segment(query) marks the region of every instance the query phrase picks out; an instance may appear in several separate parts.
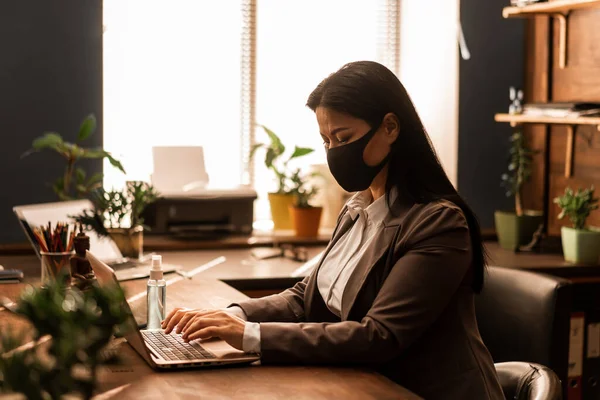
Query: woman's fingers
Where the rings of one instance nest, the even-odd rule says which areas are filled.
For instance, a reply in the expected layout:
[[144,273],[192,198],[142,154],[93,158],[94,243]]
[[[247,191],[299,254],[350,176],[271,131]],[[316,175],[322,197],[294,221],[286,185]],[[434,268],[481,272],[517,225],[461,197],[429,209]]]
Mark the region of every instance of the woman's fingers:
[[161,323],[162,324],[168,323],[168,322],[176,312],[182,309],[181,307],[176,307],[178,308],[174,308]]
[[212,337],[218,337],[237,349],[243,350],[243,336],[245,329],[246,322],[241,319],[226,312],[220,311],[207,314],[197,314],[187,322],[182,332],[182,339],[187,342],[197,339],[206,339]]
[[184,310],[183,308],[179,307],[178,308],[174,308],[161,323],[161,327],[164,329],[167,327],[175,315],[182,310]]
[[187,312],[181,319],[177,324],[176,331],[178,334],[182,332],[184,326],[192,319],[193,319],[196,314],[192,312]]
[[199,330],[192,333],[184,340],[187,342],[198,339],[208,339],[214,337],[220,337],[220,334],[223,328],[218,327],[214,326],[210,326]]
[[194,310],[184,309],[179,309],[174,313],[166,324],[166,328],[163,328],[165,333],[169,334],[179,322],[188,312],[192,312]]
[[209,317],[197,316],[192,320],[192,322],[187,328],[182,331],[182,337],[185,341],[189,335],[195,332],[208,327],[212,326],[214,327],[222,325],[223,321],[218,318]]
[[[188,328],[193,322],[195,318],[202,317],[207,317],[219,312],[219,310],[205,310],[194,314],[191,318],[187,319],[185,323],[183,321],[179,324],[177,333],[178,332],[179,333],[185,332]],[[181,325],[181,330],[180,328]]]

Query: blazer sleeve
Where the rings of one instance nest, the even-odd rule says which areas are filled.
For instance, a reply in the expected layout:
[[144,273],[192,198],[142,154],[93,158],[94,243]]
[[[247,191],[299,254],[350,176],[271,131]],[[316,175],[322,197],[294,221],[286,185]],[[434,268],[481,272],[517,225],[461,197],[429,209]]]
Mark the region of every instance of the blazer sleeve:
[[[271,322],[275,321],[282,322],[300,322],[305,320],[304,301],[305,288],[310,279],[316,279],[316,268],[315,271],[293,287],[278,294],[255,299],[251,299],[243,302],[231,304],[227,307],[238,306],[243,310],[247,317],[247,321],[254,322]],[[348,210],[344,205],[338,216],[335,233],[339,226],[342,219]]]
[[255,299],[251,299],[238,303],[231,304],[230,306],[237,306],[241,308],[246,315],[248,321],[253,322],[265,322],[269,321],[292,322],[299,322],[304,320],[304,295],[305,289],[310,275],[300,282],[291,288],[286,290],[281,293],[260,298]]
[[411,244],[395,264],[383,284],[370,310],[361,321],[344,321],[336,323],[260,323],[262,362],[267,363],[381,363],[396,358],[431,326],[442,313],[460,286],[471,263],[470,241],[467,223],[460,209],[445,207],[434,210],[416,226],[410,227]]

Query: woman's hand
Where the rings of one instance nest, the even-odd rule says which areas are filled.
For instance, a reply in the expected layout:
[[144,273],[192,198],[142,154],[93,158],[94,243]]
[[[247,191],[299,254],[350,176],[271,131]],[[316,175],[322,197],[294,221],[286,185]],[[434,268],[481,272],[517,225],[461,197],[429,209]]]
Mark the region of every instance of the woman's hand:
[[221,310],[206,310],[175,308],[162,323],[163,328],[168,335],[177,326],[176,333],[182,333],[182,338],[187,342],[197,339],[207,339],[213,337],[217,337],[224,340],[233,347],[242,351],[243,345],[243,337],[245,326],[244,320],[225,311]]
[[212,310],[200,309],[174,308],[161,323],[161,326],[166,334],[171,333],[176,326],[177,328],[176,333],[181,333],[184,326],[188,321],[198,313],[205,311],[210,311]]

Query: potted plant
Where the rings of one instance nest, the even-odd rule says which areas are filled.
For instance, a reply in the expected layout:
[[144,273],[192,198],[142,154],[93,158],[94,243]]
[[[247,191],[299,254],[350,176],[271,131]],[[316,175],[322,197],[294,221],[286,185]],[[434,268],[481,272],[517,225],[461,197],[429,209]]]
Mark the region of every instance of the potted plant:
[[[74,287],[67,288],[67,279],[66,275],[41,288],[27,288],[16,305],[8,304],[7,308],[28,322],[28,331],[17,332],[6,329],[0,330],[0,399],[9,394],[29,399],[90,399],[95,393],[101,368],[123,364],[117,352],[110,349],[110,342],[116,332],[122,334],[131,328],[127,311],[117,305],[125,301],[125,295],[119,286],[103,286],[93,285],[86,291],[81,291]],[[25,344],[30,341],[29,336],[33,339],[34,346]],[[47,335],[51,337],[50,341],[45,340]]]
[[291,229],[292,225],[289,212],[289,206],[293,204],[294,200],[294,194],[290,186],[291,173],[288,165],[291,160],[313,153],[314,149],[295,146],[294,150],[284,161],[284,155],[286,148],[279,137],[271,130],[264,125],[260,125],[267,134],[270,141],[269,144],[260,143],[253,146],[250,155],[251,160],[258,149],[265,148],[265,156],[264,163],[266,167],[272,171],[275,175],[277,183],[277,191],[268,194],[271,212],[275,230],[282,229]]
[[502,175],[502,185],[506,190],[506,197],[514,197],[515,205],[515,211],[505,211],[497,210],[495,213],[495,225],[499,243],[502,248],[514,251],[518,250],[520,246],[524,245],[530,242],[535,232],[543,222],[543,212],[534,210],[524,210],[522,203],[522,195],[521,191],[523,184],[529,180],[531,175],[531,168],[532,156],[536,153],[528,148],[526,144],[524,135],[520,132],[516,132],[510,137],[511,145],[509,155],[508,171]]
[[307,178],[317,174],[302,175],[300,169],[296,169],[290,177],[292,184],[292,192],[295,196],[295,200],[293,204],[289,206],[289,211],[291,216],[292,224],[297,237],[317,237],[323,208],[321,207],[312,206],[310,203],[319,190],[314,186],[308,187]]
[[569,187],[565,188],[565,193],[561,196],[554,198],[554,202],[561,208],[561,212],[558,216],[559,220],[568,216],[574,227],[569,227],[565,226],[561,227],[561,235],[563,252],[565,260],[572,263],[591,264],[598,264],[600,256],[600,230],[594,229],[586,228],[586,220],[592,211],[598,209],[598,198],[594,198],[594,186],[583,190],[580,188],[575,192]]
[[78,161],[82,159],[108,159],[112,166],[125,173],[122,164],[109,153],[100,148],[84,148],[81,143],[90,137],[94,132],[97,126],[95,117],[92,113],[84,119],[79,129],[76,143],[65,142],[61,135],[55,132],[48,132],[33,141],[31,149],[24,153],[22,157],[27,156],[35,152],[47,149],[55,151],[66,160],[66,166],[64,174],[53,183],[52,187],[57,196],[62,200],[68,200],[78,198],[84,198],[94,190],[102,186],[102,182],[103,176],[101,172],[88,177],[86,171],[82,168],[76,166]]
[[139,258],[143,252],[143,232],[145,227],[142,215],[146,207],[151,204],[158,198],[158,194],[151,184],[140,181],[128,181],[124,190],[114,190],[106,191],[102,189],[96,190],[90,197],[94,205],[93,209],[84,211],[81,215],[74,216],[75,220],[102,236],[111,235],[124,257]]

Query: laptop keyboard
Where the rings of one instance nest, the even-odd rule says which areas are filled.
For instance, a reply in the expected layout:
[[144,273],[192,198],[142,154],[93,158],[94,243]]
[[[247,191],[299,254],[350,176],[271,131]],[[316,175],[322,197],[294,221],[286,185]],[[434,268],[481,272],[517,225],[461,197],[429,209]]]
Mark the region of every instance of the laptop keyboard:
[[202,359],[209,359],[216,358],[215,355],[203,348],[200,344],[196,343],[192,344],[184,342],[180,334],[166,334],[162,331],[156,331],[142,331],[143,336],[147,345],[154,351],[166,360],[173,361],[182,361]]

